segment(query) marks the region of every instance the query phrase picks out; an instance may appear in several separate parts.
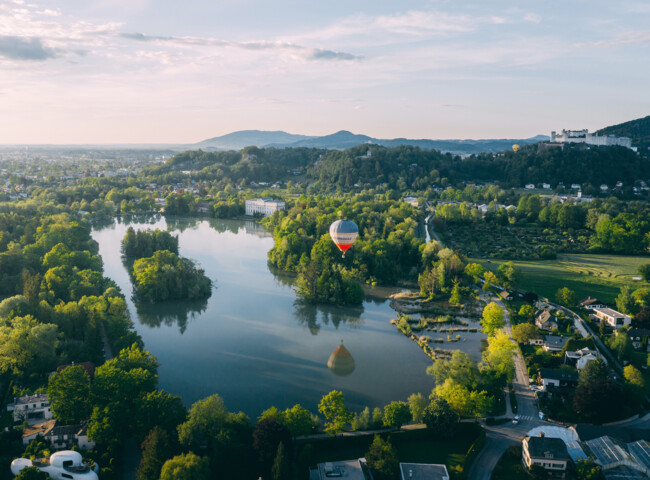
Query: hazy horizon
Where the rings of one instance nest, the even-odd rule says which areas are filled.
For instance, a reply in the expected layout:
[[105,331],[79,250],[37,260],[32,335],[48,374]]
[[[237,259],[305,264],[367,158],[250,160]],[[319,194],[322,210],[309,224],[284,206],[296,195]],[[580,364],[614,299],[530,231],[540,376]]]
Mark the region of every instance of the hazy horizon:
[[512,1],[478,2],[365,0],[302,4],[280,0],[271,4],[257,0],[187,1],[182,4],[166,0],[9,0],[0,5],[0,145],[190,144],[240,130],[278,130],[320,137],[344,129],[377,138],[477,139],[528,138],[554,130],[587,128],[591,131],[648,115],[650,106],[647,88],[650,66],[641,60],[648,57],[650,5],[638,0],[524,4]]

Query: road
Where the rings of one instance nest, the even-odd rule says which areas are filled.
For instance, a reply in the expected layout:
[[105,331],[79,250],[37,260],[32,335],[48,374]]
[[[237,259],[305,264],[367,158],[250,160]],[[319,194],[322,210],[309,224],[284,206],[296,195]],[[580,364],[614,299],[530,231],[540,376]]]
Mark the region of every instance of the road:
[[[515,358],[515,377],[513,385],[518,407],[517,413],[521,419],[518,424],[509,423],[493,426],[486,426],[486,444],[475,459],[470,468],[468,478],[470,480],[490,480],[494,468],[503,454],[509,446],[520,443],[528,431],[538,426],[548,424],[539,419],[539,411],[534,393],[529,389],[529,379],[525,363],[519,349],[517,348]],[[511,326],[508,312],[500,298],[484,296],[485,300],[496,302],[504,311],[504,318],[506,322],[505,331],[511,335]]]

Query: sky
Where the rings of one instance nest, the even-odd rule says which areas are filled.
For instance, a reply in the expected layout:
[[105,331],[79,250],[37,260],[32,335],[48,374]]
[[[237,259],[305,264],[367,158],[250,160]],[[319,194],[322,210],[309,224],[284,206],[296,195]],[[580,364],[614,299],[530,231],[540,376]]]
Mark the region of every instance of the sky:
[[650,115],[650,3],[645,0],[590,1],[470,0],[326,0],[57,0],[0,0],[0,144],[149,143],[191,143],[243,129],[278,130],[309,135],[326,135],[343,129],[380,138],[526,138],[560,129],[595,129]]

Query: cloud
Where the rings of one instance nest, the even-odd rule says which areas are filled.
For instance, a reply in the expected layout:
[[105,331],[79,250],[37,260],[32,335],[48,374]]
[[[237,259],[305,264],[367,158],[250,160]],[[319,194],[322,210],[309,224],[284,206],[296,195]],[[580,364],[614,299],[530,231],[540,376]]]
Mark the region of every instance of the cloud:
[[577,47],[610,48],[614,48],[640,44],[650,44],[650,30],[643,30],[641,31],[626,32],[609,39],[592,42],[576,44]]
[[313,48],[295,44],[290,42],[270,41],[262,41],[238,42],[222,40],[211,38],[198,37],[158,36],[152,36],[137,32],[125,32],[118,35],[120,37],[129,40],[141,42],[174,44],[180,46],[226,47],[254,51],[268,50],[281,52],[286,51],[302,52],[308,60],[325,60],[329,61],[344,60],[360,60],[364,57],[349,53],[317,48]]
[[41,39],[33,37],[28,38],[13,36],[0,36],[0,56],[14,60],[39,61],[55,58],[56,54],[53,50],[44,46]]
[[330,50],[324,50],[316,49],[312,54],[310,58],[317,60],[360,60],[364,58],[362,56],[358,56],[343,52],[338,52]]

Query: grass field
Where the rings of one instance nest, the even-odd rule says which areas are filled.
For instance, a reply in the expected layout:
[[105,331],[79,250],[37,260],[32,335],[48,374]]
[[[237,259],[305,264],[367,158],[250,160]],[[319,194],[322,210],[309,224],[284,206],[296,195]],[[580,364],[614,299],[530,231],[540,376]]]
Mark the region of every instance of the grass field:
[[[595,297],[604,302],[613,304],[621,286],[628,285],[635,289],[649,284],[641,280],[635,280],[634,277],[638,277],[637,269],[639,265],[650,262],[650,257],[642,257],[588,254],[559,254],[556,260],[514,261],[521,273],[516,285],[521,289],[531,291],[553,300],[558,289],[566,286],[575,292],[579,298],[590,296]],[[475,259],[478,263],[491,270],[495,271],[500,264],[507,260],[489,260]]]
[[[395,432],[389,435],[392,444],[395,448],[400,462],[445,464],[450,471],[452,478],[461,478],[456,472],[461,471],[468,451],[481,432],[480,426],[473,423],[462,423],[457,426],[457,430],[454,436],[448,439],[435,439],[425,430],[416,430]],[[364,456],[373,440],[373,435],[368,436],[346,437],[339,437],[303,443],[311,443],[315,448],[313,464],[330,461],[356,459]]]

